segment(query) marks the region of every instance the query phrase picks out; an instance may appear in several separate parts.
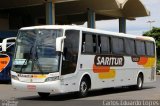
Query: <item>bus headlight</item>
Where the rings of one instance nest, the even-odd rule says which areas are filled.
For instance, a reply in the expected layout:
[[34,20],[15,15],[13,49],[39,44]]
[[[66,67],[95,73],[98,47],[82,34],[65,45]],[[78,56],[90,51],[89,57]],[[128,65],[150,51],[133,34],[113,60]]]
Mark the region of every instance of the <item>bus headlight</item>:
[[58,80],[59,80],[59,76],[54,76],[56,77],[50,77],[46,78],[45,82],[53,81]]
[[11,75],[11,78],[15,80],[19,80],[20,79],[16,76],[14,75]]

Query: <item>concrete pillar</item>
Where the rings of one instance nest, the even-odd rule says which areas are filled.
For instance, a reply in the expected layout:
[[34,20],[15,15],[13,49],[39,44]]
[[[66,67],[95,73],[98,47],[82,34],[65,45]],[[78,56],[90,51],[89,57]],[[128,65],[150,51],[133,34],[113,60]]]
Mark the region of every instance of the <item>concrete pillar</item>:
[[122,18],[119,18],[119,32],[122,33],[126,33],[126,20],[123,16]]
[[88,10],[88,28],[95,28],[96,27],[95,22],[95,12],[89,9]]
[[55,4],[54,0],[47,0],[46,5],[46,24],[49,25],[54,25],[55,23]]

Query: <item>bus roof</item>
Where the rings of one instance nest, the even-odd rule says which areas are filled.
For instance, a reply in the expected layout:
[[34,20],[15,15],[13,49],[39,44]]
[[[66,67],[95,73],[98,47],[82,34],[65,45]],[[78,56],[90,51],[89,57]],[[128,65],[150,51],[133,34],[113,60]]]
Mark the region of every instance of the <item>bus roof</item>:
[[96,29],[94,29],[82,27],[75,25],[43,25],[41,26],[24,27],[19,30],[25,30],[40,29],[65,29],[63,30],[72,29],[79,30],[83,31],[96,33],[99,34],[106,34],[115,36],[124,37],[137,39],[142,40],[154,41],[155,42],[154,38],[150,37],[143,36],[139,35],[139,36],[137,35],[127,34],[114,32],[102,30]]

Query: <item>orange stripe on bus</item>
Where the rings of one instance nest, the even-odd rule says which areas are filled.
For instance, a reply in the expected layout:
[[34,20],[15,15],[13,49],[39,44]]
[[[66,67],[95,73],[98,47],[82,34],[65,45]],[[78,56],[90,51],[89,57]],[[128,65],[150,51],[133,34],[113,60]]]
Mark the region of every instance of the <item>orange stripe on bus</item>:
[[147,63],[148,59],[147,57],[140,57],[140,59],[138,63],[138,65],[145,65]]
[[96,73],[100,73],[109,72],[110,68],[109,66],[99,66],[93,65],[93,72]]

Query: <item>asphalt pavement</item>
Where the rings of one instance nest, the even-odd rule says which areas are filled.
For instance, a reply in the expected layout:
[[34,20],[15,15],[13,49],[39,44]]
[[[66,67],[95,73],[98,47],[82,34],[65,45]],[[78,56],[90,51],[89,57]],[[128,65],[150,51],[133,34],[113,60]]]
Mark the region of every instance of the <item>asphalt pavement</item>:
[[[63,94],[55,95],[51,95],[47,98],[43,99],[39,97],[37,93],[27,92],[23,92],[14,90],[10,84],[6,84],[2,83],[0,85],[0,106],[22,106],[98,106],[119,105],[120,101],[128,101],[132,100],[133,101],[142,100],[140,103],[145,100],[146,101],[151,101],[156,103],[156,101],[158,101],[157,105],[154,106],[159,106],[160,104],[160,75],[158,76],[157,77],[157,81],[153,83],[150,83],[144,84],[144,88],[141,90],[137,90],[131,89],[128,87],[111,88],[98,90],[92,91],[90,91],[88,96],[84,98],[78,98],[76,94],[75,96],[75,93]],[[7,103],[11,103],[8,105],[7,104]],[[111,103],[115,103],[116,104],[111,104]]]

